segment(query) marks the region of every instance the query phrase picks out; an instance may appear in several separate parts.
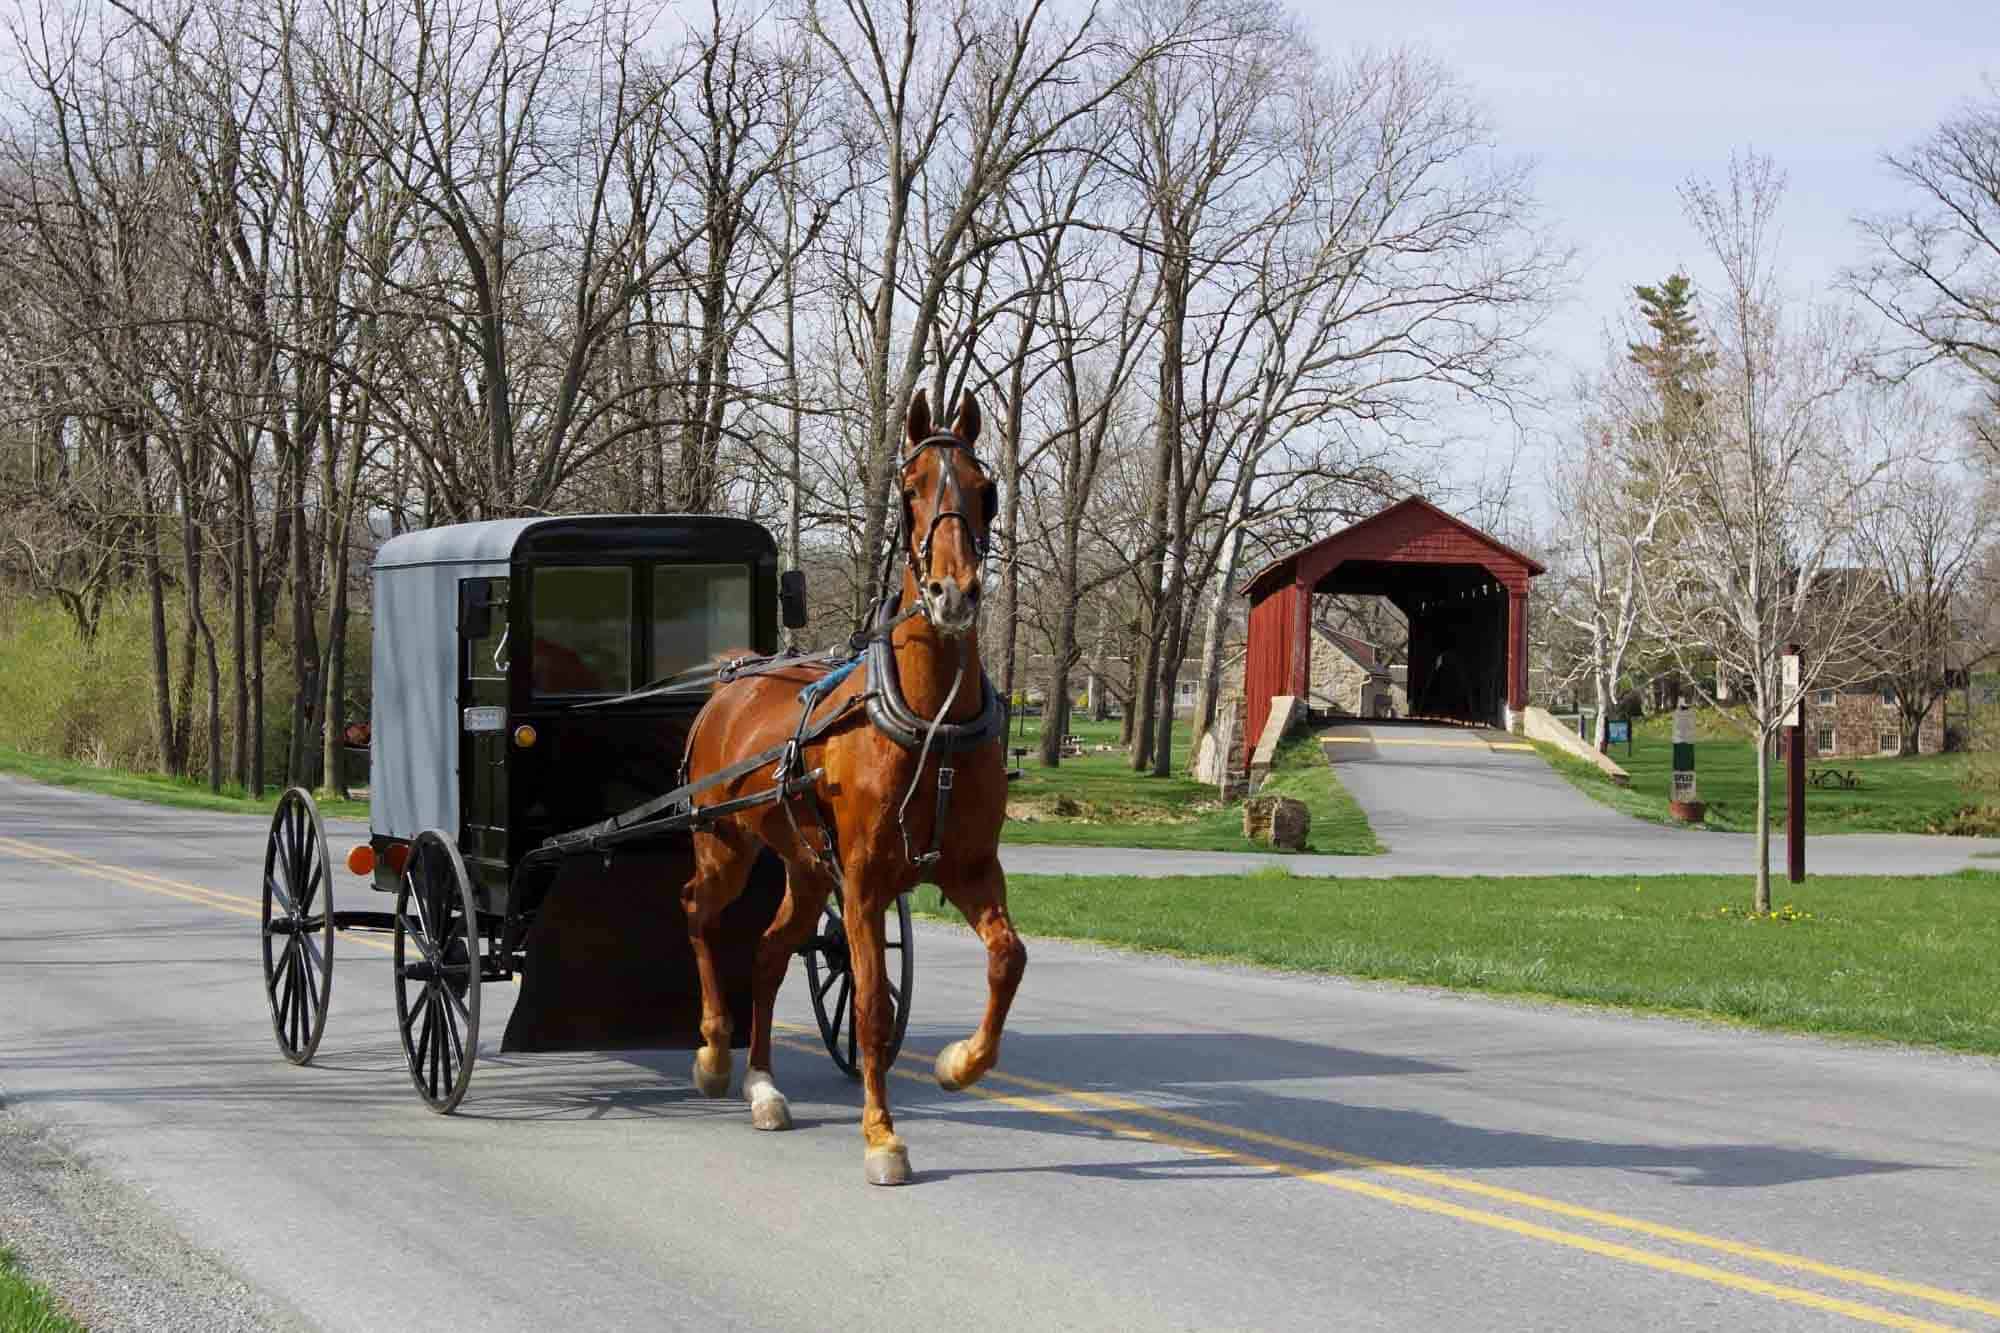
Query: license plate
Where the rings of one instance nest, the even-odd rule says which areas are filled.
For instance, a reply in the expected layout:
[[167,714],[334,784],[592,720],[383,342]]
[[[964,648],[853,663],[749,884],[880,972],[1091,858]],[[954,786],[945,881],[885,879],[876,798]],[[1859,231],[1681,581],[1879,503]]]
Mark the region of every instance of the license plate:
[[506,724],[506,709],[499,706],[476,706],[463,709],[463,731],[474,734],[493,733],[504,731]]

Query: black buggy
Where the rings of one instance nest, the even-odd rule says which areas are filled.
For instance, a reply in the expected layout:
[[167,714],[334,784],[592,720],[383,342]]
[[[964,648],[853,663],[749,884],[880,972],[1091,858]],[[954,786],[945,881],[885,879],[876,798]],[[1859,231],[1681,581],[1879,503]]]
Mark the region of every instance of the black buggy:
[[[804,624],[803,589],[795,574],[780,582],[775,542],[759,524],[723,516],[546,517],[462,524],[401,535],[383,544],[374,563],[369,841],[347,855],[348,868],[394,899],[393,910],[334,910],[327,833],[309,792],[285,791],[272,821],[263,874],[263,975],[277,1042],[288,1061],[309,1063],[325,1030],[336,929],[390,932],[399,1034],[414,1085],[432,1110],[449,1113],[464,1096],[478,1049],[481,983],[519,980],[520,991],[500,1047],[504,1051],[699,1047],[700,993],[679,892],[690,872],[692,813],[676,796],[687,737],[714,674],[694,671],[724,653],[775,654],[781,600],[787,625]],[[723,921],[722,967],[738,1046],[748,1042],[753,951],[782,899],[784,866],[767,851]],[[846,941],[835,894],[803,953],[820,1032],[837,1066],[858,1073]],[[907,894],[887,922],[895,1052],[906,1026],[915,969]],[[657,688],[662,679],[693,673],[692,686]]]

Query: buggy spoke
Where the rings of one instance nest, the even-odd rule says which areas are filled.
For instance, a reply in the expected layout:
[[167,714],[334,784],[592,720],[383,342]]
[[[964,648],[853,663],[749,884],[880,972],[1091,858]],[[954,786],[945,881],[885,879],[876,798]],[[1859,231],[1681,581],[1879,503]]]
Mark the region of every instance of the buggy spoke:
[[433,1034],[434,1013],[427,992],[421,995],[419,1007],[423,1020],[414,1054],[413,1065],[413,1073],[422,1079],[429,1056],[430,1045]]
[[[857,1036],[858,1024],[857,1017],[850,1012],[846,1045],[848,1067],[857,1069]],[[843,988],[847,991],[851,1002],[851,988]],[[848,1003],[843,1003],[843,1008],[849,1008]]]
[[[440,1095],[440,1073],[442,1061],[442,1034],[437,1032],[434,1026],[431,1038],[429,1075],[431,1095],[434,1099]],[[434,1013],[438,1015],[438,1023],[442,1024],[441,1009],[437,997],[437,990],[434,986],[430,993],[430,1004]]]
[[320,866],[315,858],[306,879],[305,886],[299,896],[299,911],[303,913],[310,910],[323,880]]
[[296,912],[286,886],[280,885],[273,874],[267,873],[265,879],[265,888],[282,908],[285,916],[295,916]]
[[845,974],[844,972],[836,971],[829,968],[824,980],[816,987],[815,1001],[823,1000],[827,993]]

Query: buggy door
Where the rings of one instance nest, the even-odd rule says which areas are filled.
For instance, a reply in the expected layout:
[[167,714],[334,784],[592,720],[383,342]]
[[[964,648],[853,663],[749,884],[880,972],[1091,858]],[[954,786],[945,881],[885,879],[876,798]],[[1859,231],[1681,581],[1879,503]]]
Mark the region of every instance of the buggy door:
[[503,577],[486,578],[491,608],[490,627],[484,635],[463,637],[458,691],[461,722],[459,766],[461,827],[458,831],[459,846],[475,879],[489,887],[506,884],[508,876],[508,685],[510,658],[514,650],[509,633],[510,580]]

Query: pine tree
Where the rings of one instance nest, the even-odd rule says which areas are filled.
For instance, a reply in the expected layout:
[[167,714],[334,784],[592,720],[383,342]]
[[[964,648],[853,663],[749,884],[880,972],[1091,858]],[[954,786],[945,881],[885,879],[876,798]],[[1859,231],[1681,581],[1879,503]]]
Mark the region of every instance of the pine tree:
[[1704,400],[1702,380],[1714,364],[1714,355],[1706,348],[1693,311],[1694,291],[1690,277],[1677,271],[1657,287],[1642,285],[1633,287],[1643,319],[1655,336],[1651,342],[1627,342],[1629,357],[1652,381],[1657,395],[1656,412],[1640,429],[1631,461],[1638,477],[1651,479],[1655,454],[1665,444],[1682,439],[1693,429]]

